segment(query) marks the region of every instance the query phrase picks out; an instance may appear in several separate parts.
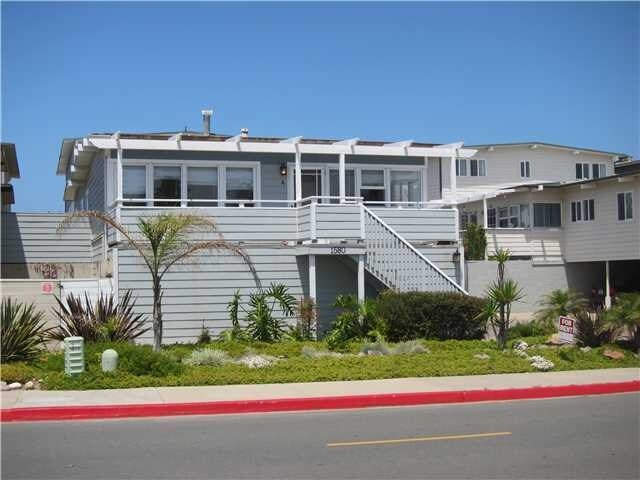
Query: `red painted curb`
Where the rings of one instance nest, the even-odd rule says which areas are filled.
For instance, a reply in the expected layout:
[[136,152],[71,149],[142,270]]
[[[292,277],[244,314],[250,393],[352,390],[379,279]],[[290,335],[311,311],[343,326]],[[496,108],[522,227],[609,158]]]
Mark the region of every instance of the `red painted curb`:
[[321,397],[291,398],[257,400],[159,404],[142,404],[17,408],[0,410],[0,418],[3,422],[70,420],[171,416],[186,415],[203,415],[312,410],[347,409],[388,406],[401,406],[509,400],[620,393],[640,391],[640,380],[626,382],[576,385],[517,388],[510,389],[404,393]]

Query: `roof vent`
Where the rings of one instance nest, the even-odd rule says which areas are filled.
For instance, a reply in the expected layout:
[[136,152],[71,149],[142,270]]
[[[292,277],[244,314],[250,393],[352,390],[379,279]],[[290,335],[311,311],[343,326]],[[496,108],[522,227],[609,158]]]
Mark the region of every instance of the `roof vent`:
[[249,136],[249,132],[248,128],[242,128],[241,131],[241,137],[245,137],[245,138]]
[[206,135],[210,135],[211,133],[211,119],[213,112],[212,110],[202,110],[203,126],[203,134]]

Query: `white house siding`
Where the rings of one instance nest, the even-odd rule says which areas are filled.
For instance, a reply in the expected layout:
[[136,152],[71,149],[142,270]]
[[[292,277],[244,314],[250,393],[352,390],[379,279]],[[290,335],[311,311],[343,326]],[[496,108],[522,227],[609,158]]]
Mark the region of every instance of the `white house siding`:
[[[565,202],[564,215],[566,219],[564,232],[565,236],[564,249],[564,255],[567,262],[572,262],[640,259],[640,182],[637,177],[625,177],[629,182],[620,182],[613,180],[602,182],[595,182],[584,185],[593,188],[581,189],[579,187],[565,188]],[[575,223],[570,221],[571,209],[571,201],[590,199],[595,199],[595,216],[594,221]],[[618,221],[617,198],[617,192],[633,192],[633,219],[626,221]]]
[[441,169],[444,162],[439,158],[429,158],[427,164],[427,201],[436,200],[441,199]]
[[[539,146],[534,149],[528,146],[519,146],[503,147],[495,146],[492,152],[485,148],[480,148],[473,158],[486,160],[486,176],[470,177],[469,159],[467,162],[467,176],[457,176],[457,187],[474,187],[509,183],[513,184],[540,181],[576,181],[576,163],[606,163],[607,175],[612,175],[614,171],[613,165],[614,161],[610,155],[597,154],[581,151],[576,155],[570,150]],[[531,175],[528,179],[520,176],[520,162],[529,160]]]

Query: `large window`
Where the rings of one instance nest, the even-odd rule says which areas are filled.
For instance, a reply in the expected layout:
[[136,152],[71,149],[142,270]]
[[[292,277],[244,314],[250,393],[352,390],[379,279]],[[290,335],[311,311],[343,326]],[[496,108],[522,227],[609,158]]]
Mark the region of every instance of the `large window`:
[[[123,199],[142,199],[146,198],[146,166],[123,166]],[[145,206],[146,202],[124,202],[124,205],[129,206]]]
[[498,228],[527,228],[529,225],[529,206],[526,204],[516,204],[498,208]]
[[559,203],[534,203],[534,227],[561,227],[561,207]]
[[215,167],[188,167],[187,172],[187,197],[189,200],[189,206],[217,206],[217,202],[202,202],[202,200],[218,200],[218,169]]
[[602,163],[598,164],[599,163],[595,163],[592,166],[593,179],[601,178],[606,176],[606,164]]
[[571,202],[571,218],[572,222],[593,221],[595,217],[595,199],[589,199],[587,200],[581,200]]
[[624,221],[629,220],[633,218],[633,201],[632,192],[626,192],[617,194],[618,214],[618,220]]
[[456,159],[456,176],[467,176],[467,163],[466,159]]
[[486,176],[486,161],[481,159],[470,159],[470,176]]
[[[177,166],[154,166],[153,170],[154,184],[154,199],[181,199],[181,168]],[[154,202],[154,206],[180,206],[180,202],[166,202]]]
[[[226,199],[237,200],[254,200],[254,172],[253,168],[248,168],[226,167]],[[226,206],[236,206],[239,204],[231,204],[227,203]]]
[[496,228],[496,208],[488,208],[487,211],[487,224],[489,224],[484,227],[486,228]]
[[531,174],[530,167],[530,162],[528,161],[521,161],[520,164],[520,176],[523,178],[530,178]]
[[421,198],[421,189],[420,172],[416,171],[390,171],[390,198],[392,202],[420,202]]
[[[350,197],[356,197],[356,180],[355,171],[350,169],[345,169],[345,196]],[[333,197],[337,197],[340,195],[339,178],[339,171],[336,169],[330,169],[330,177],[329,184],[330,188],[329,195]],[[331,203],[336,203],[340,200],[334,199]]]
[[576,179],[588,179],[590,178],[589,167],[590,167],[588,163],[576,163]]
[[364,200],[366,202],[381,202],[385,201],[385,193],[384,170],[361,170],[361,180],[360,195]]

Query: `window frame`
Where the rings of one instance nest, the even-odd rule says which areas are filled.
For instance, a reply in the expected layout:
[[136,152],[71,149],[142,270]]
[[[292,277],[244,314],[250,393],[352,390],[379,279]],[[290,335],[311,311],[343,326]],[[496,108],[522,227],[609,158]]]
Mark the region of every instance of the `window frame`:
[[571,223],[586,223],[595,221],[595,198],[590,198],[586,199],[582,199],[572,200],[569,206]]
[[[532,202],[531,222],[532,228],[539,229],[559,229],[563,227],[564,221],[562,209],[562,202],[558,201],[542,201],[538,202]],[[558,205],[559,211],[559,216],[560,224],[557,226],[540,226],[536,225],[535,218],[535,205]]]
[[[456,158],[456,177],[464,177],[468,176],[468,172],[469,172],[466,158]],[[464,169],[462,169],[461,166],[464,166]],[[462,171],[464,170],[464,174]]]
[[[616,199],[617,221],[621,223],[628,223],[634,221],[633,210],[633,191],[624,191],[622,192],[616,192]],[[623,202],[624,218],[620,220],[620,208],[619,199],[620,195],[623,195]],[[628,205],[626,199],[628,194],[631,198],[630,203],[630,216],[627,216],[627,207]]]
[[520,161],[520,177],[523,178],[531,178],[531,174],[530,161],[528,160],[522,160],[524,161]]
[[[606,177],[607,166],[606,163],[592,163],[591,166],[591,170],[592,178],[595,179]],[[595,171],[594,167],[597,167],[598,174],[597,176],[595,175],[596,169]]]
[[[486,159],[475,159],[471,158],[469,161],[469,165],[468,176],[473,177],[486,177]],[[473,166],[475,163],[476,175],[473,174]]]
[[[576,179],[579,180],[587,180],[592,178],[590,175],[590,163],[580,162],[576,162]],[[578,174],[578,167],[580,167],[580,177]],[[585,169],[586,166],[586,170]],[[586,175],[585,174],[586,171]]]
[[[253,168],[253,185],[254,197],[257,201],[261,196],[261,172],[260,163],[255,161],[223,160],[191,160],[169,159],[147,159],[127,158],[123,160],[123,167],[128,166],[144,166],[146,175],[146,200],[148,200],[144,206],[154,208],[162,208],[161,205],[154,207],[154,198],[149,196],[150,192],[154,193],[154,177],[153,170],[155,166],[177,167],[181,167],[181,190],[180,207],[187,207],[190,199],[187,198],[187,189],[188,191],[187,179],[188,174],[187,169],[190,167],[216,167],[218,170],[218,198],[216,199],[219,207],[223,207],[229,203],[235,203],[226,201],[226,168]],[[165,207],[168,208],[179,208],[177,207]],[[116,159],[111,159],[114,163]],[[203,208],[201,207],[191,207],[194,208]]]

